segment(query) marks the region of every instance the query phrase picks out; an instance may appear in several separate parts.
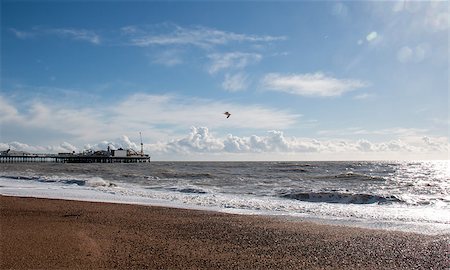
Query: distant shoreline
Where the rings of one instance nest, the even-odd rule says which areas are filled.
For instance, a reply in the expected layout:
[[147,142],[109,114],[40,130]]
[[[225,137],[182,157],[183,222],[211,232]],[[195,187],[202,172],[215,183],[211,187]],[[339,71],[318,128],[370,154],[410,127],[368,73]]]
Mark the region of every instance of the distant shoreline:
[[353,228],[342,226],[320,225],[307,222],[289,221],[258,216],[233,215],[215,212],[135,205],[0,196],[1,243],[2,257],[0,268],[26,269],[31,268],[86,268],[141,268],[187,269],[191,268],[214,269],[230,269],[234,268],[259,269],[363,268],[370,269],[444,269],[450,267],[448,260],[449,252],[448,245],[450,236],[432,236],[409,233]]

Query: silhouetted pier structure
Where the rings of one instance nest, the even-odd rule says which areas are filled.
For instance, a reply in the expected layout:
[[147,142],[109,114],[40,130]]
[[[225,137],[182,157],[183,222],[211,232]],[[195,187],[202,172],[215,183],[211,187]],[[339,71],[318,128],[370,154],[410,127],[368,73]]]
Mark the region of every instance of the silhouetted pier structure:
[[131,149],[125,150],[121,148],[114,150],[109,147],[106,151],[99,150],[101,151],[86,150],[81,153],[76,154],[75,152],[52,154],[37,154],[18,151],[12,151],[9,149],[5,151],[0,151],[0,163],[13,163],[36,162],[74,163],[137,163],[150,162],[150,156],[143,153],[143,150],[139,153]]
[[46,162],[65,163],[139,163],[150,162],[150,156],[144,153],[142,139],[141,140],[141,151],[139,152],[132,149],[112,149],[109,145],[106,150],[93,151],[92,149],[87,149],[80,153],[71,152],[67,152],[55,154],[43,154],[31,153],[20,151],[16,151],[9,149],[0,152],[0,163]]
[[36,162],[44,162],[67,163],[135,163],[150,162],[150,157],[146,156],[126,157],[115,157],[93,156],[69,156],[47,155],[35,155],[31,156],[0,156],[0,163],[13,163]]
[[150,156],[131,156],[123,157],[101,156],[79,156],[75,155],[69,156],[57,155],[53,155],[33,155],[11,156],[0,156],[0,163],[7,163],[44,162],[67,163],[137,163],[150,162]]

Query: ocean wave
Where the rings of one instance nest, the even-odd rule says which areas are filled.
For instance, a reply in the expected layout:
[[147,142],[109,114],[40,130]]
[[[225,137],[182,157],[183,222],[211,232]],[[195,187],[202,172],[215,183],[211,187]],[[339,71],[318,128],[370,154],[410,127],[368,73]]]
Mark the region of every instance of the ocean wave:
[[280,167],[309,167],[313,166],[313,165],[306,163],[300,163],[302,164],[287,162],[281,162],[273,164],[273,166]]
[[19,180],[24,180],[35,181],[45,183],[59,183],[69,185],[74,185],[92,187],[115,187],[115,184],[100,177],[81,177],[83,176],[78,177],[56,176],[39,176],[17,175],[2,175],[0,177],[8,179]]
[[170,187],[172,188],[168,188],[168,190],[182,193],[195,194],[207,194],[208,192],[203,189],[202,189],[198,187]]
[[328,192],[294,192],[296,193],[281,194],[280,197],[290,199],[309,202],[322,202],[331,203],[354,204],[364,204],[383,203],[404,202],[395,196],[384,196],[369,194],[354,194],[350,193]]
[[313,166],[309,164],[297,164],[283,163],[279,163],[277,164],[273,164],[270,170],[276,172],[295,172],[293,173],[300,172],[308,172],[308,170],[304,168],[308,168]]
[[354,181],[352,180],[365,181],[384,181],[385,179],[381,177],[378,177],[364,174],[360,173],[350,172],[345,172],[347,173],[343,173],[332,175],[325,175],[321,177],[324,178],[328,179],[333,178],[341,180],[349,180]]
[[172,178],[180,179],[178,178],[187,179],[196,179],[209,178],[213,178],[214,176],[213,174],[209,173],[191,173],[173,172],[163,172],[158,175],[153,177],[162,178]]
[[0,177],[8,179],[17,180],[38,180],[41,179],[37,176],[23,176],[7,175],[0,175]]
[[300,173],[304,173],[308,172],[308,170],[300,168],[279,168],[275,171],[280,172],[285,172]]
[[89,178],[81,180],[84,181],[84,185],[86,186],[93,187],[113,187],[117,186],[117,185],[104,179],[100,177],[91,177]]

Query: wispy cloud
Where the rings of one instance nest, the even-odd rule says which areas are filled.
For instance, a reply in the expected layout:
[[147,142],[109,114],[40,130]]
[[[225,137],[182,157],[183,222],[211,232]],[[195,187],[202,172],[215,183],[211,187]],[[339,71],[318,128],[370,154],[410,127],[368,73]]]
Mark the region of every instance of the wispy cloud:
[[[169,133],[181,128],[188,128],[192,126],[204,125],[215,128],[262,129],[287,128],[295,124],[300,116],[287,111],[274,109],[257,105],[245,105],[227,102],[168,95],[158,95],[134,94],[117,103],[100,106],[92,105],[86,105],[82,107],[65,104],[51,104],[34,100],[24,101],[29,105],[27,110],[19,111],[10,100],[0,97],[0,125],[10,132],[17,130],[40,130],[44,133],[62,134],[80,141],[104,139],[105,135],[117,136],[131,132],[142,131],[148,134],[157,134],[160,138],[162,133]],[[233,115],[229,120],[223,116],[223,111],[230,111]],[[164,130],[158,130],[158,126],[164,126]]]
[[443,31],[447,30],[450,26],[449,21],[450,13],[449,15],[448,3],[445,1],[419,1],[401,0],[395,2],[392,11],[398,16],[399,13],[408,13],[413,15],[415,22],[412,26],[416,32],[420,27],[423,30],[434,32]]
[[84,41],[94,44],[99,44],[101,43],[101,39],[99,35],[93,31],[84,29],[66,28],[55,28],[53,29],[46,29],[42,30],[50,34],[54,34],[59,36],[63,38],[67,38],[75,40]]
[[323,130],[318,132],[318,134],[323,135],[341,136],[350,135],[393,135],[401,137],[421,136],[430,131],[426,129],[408,128],[404,128],[400,127],[396,128],[378,129],[374,130],[369,130],[357,127],[352,127],[350,128],[341,129],[335,130]]
[[208,70],[211,75],[225,69],[240,69],[244,68],[249,65],[257,63],[262,60],[262,55],[255,53],[233,52],[228,53],[217,53],[208,55],[208,58],[212,61],[211,65]]
[[[223,53],[221,51],[228,46],[238,47],[245,50],[254,49],[254,45],[261,49],[269,43],[286,40],[286,36],[258,35],[230,32],[203,26],[191,26],[185,27],[171,23],[163,23],[151,25],[129,25],[110,31],[105,31],[75,28],[65,28],[36,26],[27,31],[10,28],[10,30],[17,38],[26,39],[33,37],[54,36],[64,39],[88,42],[95,45],[113,45],[145,47],[153,47],[151,52],[145,52],[152,63],[172,67],[184,63],[183,58],[184,52],[193,49],[198,49],[206,56],[199,59],[210,61],[207,65],[207,71],[211,74],[231,70],[235,72],[250,65],[259,63],[263,57],[261,53],[235,51]],[[225,79],[229,82],[230,78]]]
[[358,100],[364,100],[371,99],[375,97],[375,95],[370,93],[361,93],[361,94],[354,96],[353,99]]
[[283,36],[257,35],[240,34],[201,26],[187,27],[183,27],[173,24],[163,24],[149,27],[129,26],[122,29],[122,33],[129,37],[129,44],[142,47],[160,45],[190,45],[207,49],[220,45],[224,45],[233,42],[244,42],[257,43],[278,41],[287,39]]
[[17,38],[22,39],[27,39],[32,37],[36,35],[35,34],[31,32],[23,31],[18,30],[14,28],[11,28],[9,29]]
[[313,96],[324,97],[339,96],[346,92],[352,91],[362,87],[366,87],[368,83],[360,80],[350,79],[340,79],[328,76],[322,73],[318,72],[317,73],[295,74],[281,75],[283,74],[273,73],[268,74],[262,79],[262,84],[265,89],[276,91],[285,92],[291,94],[305,96]]
[[[263,154],[263,159],[288,158],[283,155],[297,155],[310,154],[324,154],[328,157],[333,154],[351,158],[362,157],[367,158],[369,154],[376,158],[386,158],[395,153],[404,158],[408,155],[414,158],[431,153],[435,156],[446,156],[449,149],[448,138],[429,135],[429,129],[400,128],[369,130],[362,128],[351,128],[340,130],[324,130],[318,135],[336,137],[352,135],[357,139],[328,139],[298,138],[286,135],[283,131],[298,122],[300,116],[284,111],[253,105],[245,105],[169,95],[134,94],[117,103],[93,107],[76,107],[65,104],[50,104],[34,100],[23,101],[30,105],[28,110],[19,110],[12,101],[0,95],[0,125],[9,131],[17,129],[21,132],[39,132],[40,128],[50,137],[56,133],[66,141],[54,143],[50,141],[48,145],[32,145],[15,140],[5,141],[5,137],[1,138],[0,148],[36,152],[44,152],[79,151],[85,148],[105,149],[109,144],[118,147],[137,148],[139,144],[126,136],[141,131],[145,134],[144,141],[151,142],[145,144],[145,149],[154,155],[177,159],[180,155],[194,158],[199,154],[213,155],[224,154],[254,158]],[[226,130],[230,128],[242,128],[248,135],[218,134],[210,130]],[[232,112],[232,116],[227,120],[222,113],[225,109]],[[380,136],[385,139],[372,141],[364,137]],[[190,133],[185,133],[190,127]]]
[[248,87],[249,81],[249,79],[247,75],[243,73],[238,73],[233,75],[227,74],[226,73],[225,78],[222,84],[222,87],[226,90],[233,92],[244,90]]
[[[181,127],[185,127],[195,125],[205,125],[211,127],[228,127],[241,128],[262,129],[280,127],[286,128],[295,123],[300,115],[292,114],[287,111],[273,109],[257,105],[248,104],[244,105],[206,99],[190,98],[168,95],[156,95],[136,94],[129,97],[124,101],[114,106],[115,114],[119,114],[122,119],[118,122],[129,121],[135,121],[137,115],[142,115],[149,116],[141,120],[153,125],[161,124]],[[229,111],[234,115],[228,121],[224,121],[223,111]]]
[[27,31],[18,30],[14,28],[10,28],[10,31],[14,33],[17,38],[23,39],[27,39],[33,37],[47,35],[52,35],[79,41],[85,41],[97,45],[101,43],[101,36],[94,31],[90,30],[73,28],[49,28],[37,26],[32,28],[31,30]]
[[182,52],[179,50],[164,50],[164,51],[154,54],[148,54],[148,57],[150,57],[153,63],[160,64],[165,66],[170,67],[182,64],[183,62],[182,56]]
[[[9,121],[13,121],[19,117],[19,113],[15,106],[11,105],[10,102],[1,96],[0,97],[0,123],[2,122]],[[1,124],[0,126],[1,128]]]

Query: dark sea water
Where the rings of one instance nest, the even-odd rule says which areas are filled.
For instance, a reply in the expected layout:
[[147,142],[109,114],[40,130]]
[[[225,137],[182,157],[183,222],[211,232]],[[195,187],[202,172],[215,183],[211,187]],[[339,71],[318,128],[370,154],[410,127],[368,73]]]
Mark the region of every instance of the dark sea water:
[[449,161],[418,161],[416,162],[158,162],[135,164],[78,164],[30,163],[0,164],[0,194],[7,195],[130,203],[201,209],[235,213],[282,216],[287,218],[310,219],[318,222],[333,223],[366,227],[412,231],[430,234],[443,233],[450,233],[450,174]]

